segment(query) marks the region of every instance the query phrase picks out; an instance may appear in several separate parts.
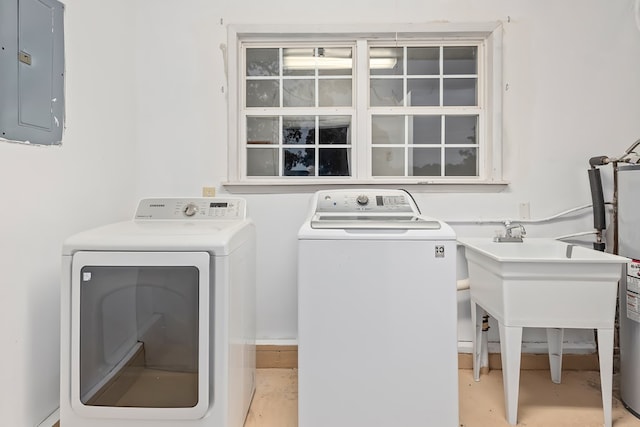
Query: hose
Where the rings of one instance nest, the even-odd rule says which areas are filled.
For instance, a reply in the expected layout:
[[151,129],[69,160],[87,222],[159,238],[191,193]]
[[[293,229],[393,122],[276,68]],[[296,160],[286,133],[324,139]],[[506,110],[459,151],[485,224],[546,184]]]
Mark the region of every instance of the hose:
[[606,229],[605,205],[604,200],[600,170],[592,167],[588,172],[591,194],[593,205],[593,210],[594,228],[600,231]]
[[504,224],[506,220],[514,222],[524,224],[528,223],[530,224],[546,222],[553,220],[562,216],[566,215],[582,210],[589,208],[593,206],[592,204],[588,204],[572,208],[567,210],[553,215],[545,218],[537,219],[519,219],[515,220],[507,219],[487,219],[465,220],[446,220],[445,222],[449,223],[468,224]]

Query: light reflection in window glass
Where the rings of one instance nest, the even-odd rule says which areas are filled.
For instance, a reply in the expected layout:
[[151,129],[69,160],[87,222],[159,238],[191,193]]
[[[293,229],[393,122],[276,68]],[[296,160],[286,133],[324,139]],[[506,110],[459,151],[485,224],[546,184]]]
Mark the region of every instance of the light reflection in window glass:
[[436,78],[433,79],[430,78],[426,79],[407,79],[407,106],[439,106],[440,102],[440,80]]
[[291,79],[283,80],[283,107],[311,107],[315,106],[315,85],[314,80]]
[[246,105],[248,107],[279,107],[279,82],[276,80],[252,80],[247,82]]
[[372,172],[373,176],[404,176],[404,166],[405,162],[404,157],[404,148],[399,148],[381,147],[372,149]]
[[404,144],[405,138],[405,127],[404,116],[398,115],[374,115],[372,118],[372,144]]
[[316,65],[315,48],[285,48],[283,51],[283,75],[288,76],[313,76],[315,72],[314,70]]
[[277,144],[279,141],[279,121],[278,117],[268,116],[251,116],[247,118],[247,144]]
[[395,79],[391,80],[387,79],[370,79],[370,106],[403,106],[403,81],[400,79]]
[[276,148],[259,148],[253,147],[247,150],[247,176],[278,176],[279,158],[279,150]]
[[246,50],[246,76],[279,76],[279,49],[275,48],[250,48]]

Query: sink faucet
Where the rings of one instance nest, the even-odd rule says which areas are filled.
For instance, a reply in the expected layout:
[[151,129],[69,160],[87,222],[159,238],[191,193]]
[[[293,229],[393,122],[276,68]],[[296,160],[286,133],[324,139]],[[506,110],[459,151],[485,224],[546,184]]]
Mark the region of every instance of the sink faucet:
[[[513,224],[508,220],[504,221],[505,232],[504,236],[496,236],[493,241],[500,242],[523,242],[523,238],[526,234],[526,230],[522,224]],[[514,230],[519,230],[519,231],[514,234]]]

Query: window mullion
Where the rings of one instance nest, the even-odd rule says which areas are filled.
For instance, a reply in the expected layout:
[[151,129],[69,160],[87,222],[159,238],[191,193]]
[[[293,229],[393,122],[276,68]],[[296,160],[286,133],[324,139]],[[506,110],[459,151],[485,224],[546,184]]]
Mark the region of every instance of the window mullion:
[[371,123],[371,113],[369,107],[369,63],[368,42],[365,40],[357,40],[353,74],[353,80],[355,88],[354,112],[355,126],[354,133],[355,137],[352,140],[352,155],[355,165],[353,178],[363,180],[371,177],[371,162],[372,152],[370,131]]
[[441,164],[441,168],[440,175],[445,176],[445,151],[446,144],[445,146],[446,140],[446,115],[443,114],[441,117],[441,137],[440,146]]

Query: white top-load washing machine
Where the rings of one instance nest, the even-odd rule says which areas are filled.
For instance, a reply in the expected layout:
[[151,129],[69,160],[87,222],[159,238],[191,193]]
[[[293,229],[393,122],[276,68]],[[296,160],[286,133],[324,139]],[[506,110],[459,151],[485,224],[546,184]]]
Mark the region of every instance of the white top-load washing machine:
[[64,242],[61,301],[61,425],[68,427],[176,426],[239,427],[243,425],[255,388],[255,226],[247,217],[245,200],[235,198],[166,198],[141,200],[133,220],[105,226],[74,235]]
[[458,415],[456,256],[456,237],[451,227],[441,221],[423,216],[409,193],[399,190],[330,190],[317,192],[312,199],[309,215],[299,231],[298,296],[299,427],[458,427]]

